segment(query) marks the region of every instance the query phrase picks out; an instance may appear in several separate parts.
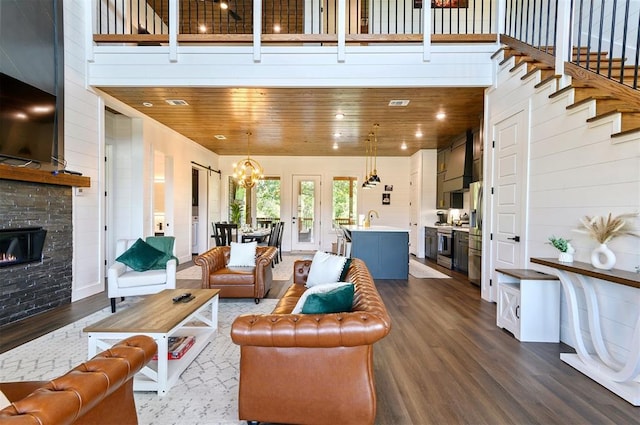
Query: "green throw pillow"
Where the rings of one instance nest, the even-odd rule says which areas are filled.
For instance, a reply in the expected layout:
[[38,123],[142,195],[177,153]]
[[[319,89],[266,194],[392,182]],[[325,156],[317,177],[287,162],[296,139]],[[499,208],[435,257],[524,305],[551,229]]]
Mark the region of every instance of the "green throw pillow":
[[302,309],[302,314],[317,314],[330,313],[349,312],[351,311],[354,297],[354,284],[345,285],[325,293],[313,294],[308,297]]
[[157,270],[161,270],[166,269],[166,264],[170,259],[175,259],[178,265],[178,259],[172,255],[175,237],[171,236],[150,236],[146,238],[146,243],[155,248],[163,252],[164,256],[159,259],[150,269]]
[[149,245],[141,239],[138,239],[133,245],[115,260],[118,261],[126,265],[136,271],[145,271],[150,269],[161,259],[167,254]]

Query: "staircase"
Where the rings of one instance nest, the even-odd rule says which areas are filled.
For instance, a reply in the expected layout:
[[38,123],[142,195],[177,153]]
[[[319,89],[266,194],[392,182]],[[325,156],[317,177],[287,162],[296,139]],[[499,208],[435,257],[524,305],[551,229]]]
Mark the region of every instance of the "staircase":
[[[595,102],[595,115],[586,120],[590,123],[619,114],[621,119],[620,131],[611,135],[612,138],[620,138],[636,132],[640,135],[640,90],[633,89],[631,85],[635,71],[635,67],[624,66],[625,85],[607,78],[608,69],[601,70],[600,74],[596,73],[598,62],[596,54],[588,52],[584,49],[574,50],[573,55],[574,60],[578,59],[585,67],[588,60],[590,71],[571,63],[565,64],[565,72],[570,78],[571,84],[563,86],[563,78],[555,73],[555,57],[551,54],[539,50],[510,37],[501,36],[501,41],[506,45],[495,53],[493,59],[502,53],[503,57],[500,66],[513,60],[514,65],[509,72],[516,72],[522,67],[526,67],[526,73],[521,79],[526,80],[536,73],[540,72],[540,81],[538,87],[555,79],[556,90],[549,98],[554,98],[573,90],[573,103],[567,106],[567,110],[578,108],[589,102]],[[612,77],[619,78],[624,61],[619,58],[612,58]],[[606,53],[602,53],[600,63],[602,68],[608,68],[609,60]],[[550,47],[548,51],[553,52]]]

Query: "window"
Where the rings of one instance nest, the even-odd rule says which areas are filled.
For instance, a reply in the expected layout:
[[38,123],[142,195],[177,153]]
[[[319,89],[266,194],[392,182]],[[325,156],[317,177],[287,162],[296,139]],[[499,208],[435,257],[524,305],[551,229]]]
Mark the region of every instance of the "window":
[[357,177],[333,177],[332,196],[333,211],[332,215],[334,224],[340,224],[347,225],[356,223],[355,219],[357,210]]
[[267,227],[270,223],[280,221],[281,186],[280,177],[266,177],[257,183],[255,192],[256,194],[256,215],[256,225],[259,227]]
[[229,177],[229,212],[228,216],[231,223],[241,224],[245,222],[245,197],[246,191],[244,187],[240,187],[233,177]]

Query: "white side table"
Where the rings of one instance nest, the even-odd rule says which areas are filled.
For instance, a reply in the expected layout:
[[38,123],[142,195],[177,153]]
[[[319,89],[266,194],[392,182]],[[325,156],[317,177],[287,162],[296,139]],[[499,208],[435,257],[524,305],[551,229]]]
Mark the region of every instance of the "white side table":
[[555,276],[528,269],[495,269],[498,273],[498,287],[497,326],[511,332],[517,340],[524,342],[559,342],[560,328],[560,280]]

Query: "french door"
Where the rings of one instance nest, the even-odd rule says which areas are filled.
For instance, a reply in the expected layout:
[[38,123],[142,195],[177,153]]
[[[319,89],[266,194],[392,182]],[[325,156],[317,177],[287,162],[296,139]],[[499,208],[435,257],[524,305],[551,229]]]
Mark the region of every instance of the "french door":
[[292,202],[293,200],[292,211],[292,251],[314,251],[320,249],[320,207],[321,209],[320,196],[321,180],[320,176],[300,176],[294,175],[292,183],[293,191]]

